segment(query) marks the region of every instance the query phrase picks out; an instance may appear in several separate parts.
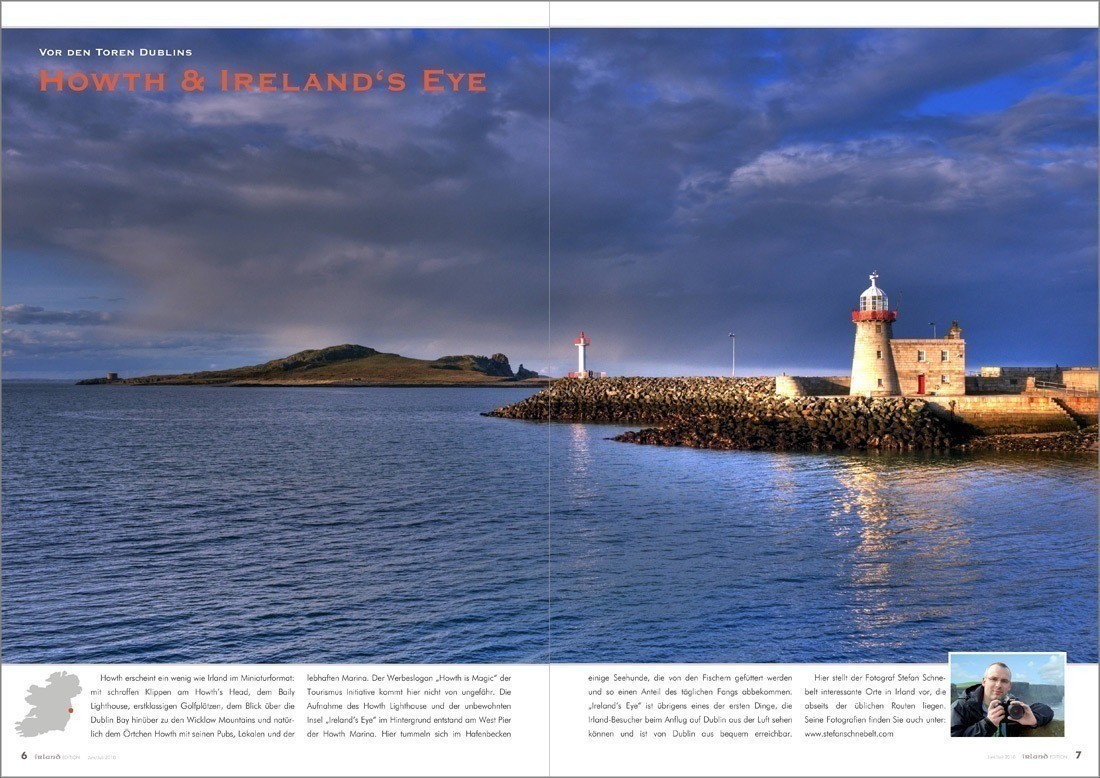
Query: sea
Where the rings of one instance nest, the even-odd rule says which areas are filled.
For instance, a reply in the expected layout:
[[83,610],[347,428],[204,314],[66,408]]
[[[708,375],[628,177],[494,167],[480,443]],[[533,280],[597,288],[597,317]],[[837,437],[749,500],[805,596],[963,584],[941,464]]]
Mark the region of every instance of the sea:
[[274,663],[947,662],[948,651],[1066,651],[1070,662],[1097,662],[1097,461],[1088,455],[736,452],[641,446],[609,440],[627,427],[539,423],[484,417],[480,413],[525,398],[533,390],[506,388],[270,388],[89,386],[8,381],[2,390],[2,655],[8,663]]

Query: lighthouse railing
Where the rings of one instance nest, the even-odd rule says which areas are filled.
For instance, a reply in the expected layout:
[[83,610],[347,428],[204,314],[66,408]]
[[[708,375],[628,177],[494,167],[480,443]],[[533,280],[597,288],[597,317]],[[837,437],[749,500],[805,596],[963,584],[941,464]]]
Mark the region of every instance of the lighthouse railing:
[[1051,396],[1084,396],[1082,397],[1097,396],[1099,392],[1096,390],[1079,387],[1070,387],[1065,384],[1046,381],[1036,380],[1035,385],[1036,390],[1041,394],[1047,393]]

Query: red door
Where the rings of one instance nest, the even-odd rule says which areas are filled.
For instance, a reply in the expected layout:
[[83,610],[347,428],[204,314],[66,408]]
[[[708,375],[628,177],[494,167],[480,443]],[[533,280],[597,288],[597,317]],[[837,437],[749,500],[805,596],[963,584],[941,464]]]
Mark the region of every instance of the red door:
[[926,385],[926,377],[923,373],[918,376],[918,383],[917,394],[924,394]]

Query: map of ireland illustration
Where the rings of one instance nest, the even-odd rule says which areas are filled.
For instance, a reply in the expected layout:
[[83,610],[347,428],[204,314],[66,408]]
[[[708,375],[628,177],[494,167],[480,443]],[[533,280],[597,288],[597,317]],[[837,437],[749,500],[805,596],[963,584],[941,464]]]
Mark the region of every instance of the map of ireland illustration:
[[73,713],[73,700],[82,690],[77,676],[64,671],[53,672],[47,679],[45,686],[31,685],[25,700],[31,707],[27,714],[15,727],[18,734],[23,737],[33,737],[52,731],[64,731]]

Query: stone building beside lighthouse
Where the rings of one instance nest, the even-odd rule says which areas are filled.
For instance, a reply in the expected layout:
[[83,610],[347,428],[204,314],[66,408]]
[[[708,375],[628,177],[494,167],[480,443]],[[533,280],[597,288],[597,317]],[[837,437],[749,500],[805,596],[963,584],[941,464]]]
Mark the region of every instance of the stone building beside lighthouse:
[[962,338],[962,330],[956,320],[944,337],[927,339],[897,339],[893,337],[893,325],[898,316],[897,310],[890,308],[887,294],[877,285],[878,273],[871,273],[871,286],[860,295],[858,309],[852,311],[852,320],[856,327],[850,395],[871,396],[928,395],[945,396],[965,394],[965,342]]

